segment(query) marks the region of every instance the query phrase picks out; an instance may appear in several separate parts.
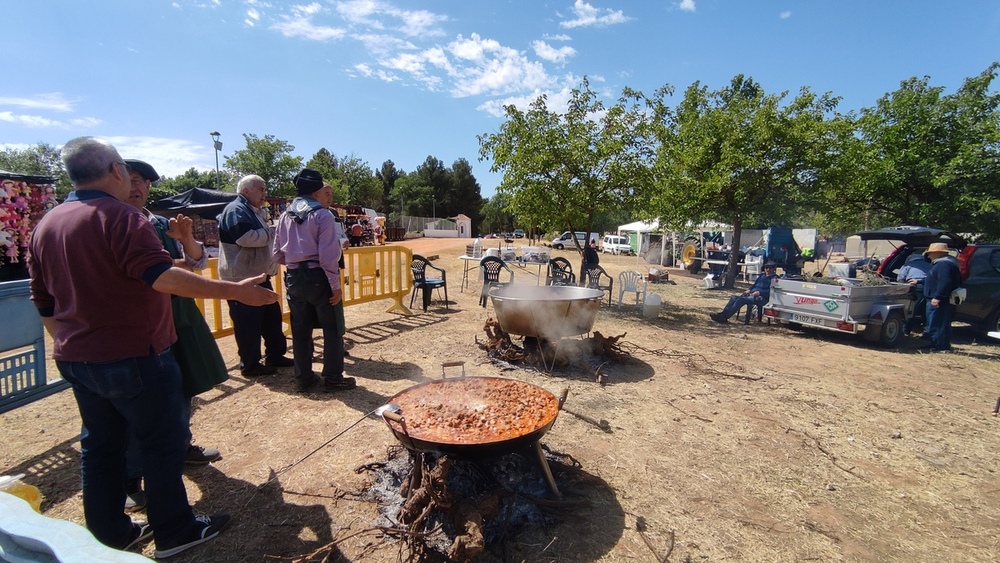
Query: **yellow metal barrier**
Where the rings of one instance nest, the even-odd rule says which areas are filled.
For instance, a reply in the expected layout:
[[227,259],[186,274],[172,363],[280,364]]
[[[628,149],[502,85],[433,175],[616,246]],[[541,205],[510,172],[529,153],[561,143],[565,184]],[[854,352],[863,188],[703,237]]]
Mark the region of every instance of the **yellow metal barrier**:
[[[412,289],[412,275],[410,269],[412,251],[406,247],[391,245],[387,246],[350,248],[344,253],[345,267],[341,274],[344,307],[385,299],[393,299],[393,304],[385,312],[395,312],[408,315],[413,313],[403,304],[403,299]],[[226,303],[218,299],[195,299],[216,339],[233,334],[233,330]],[[290,314],[284,295],[283,266],[272,280],[274,291],[280,295],[279,304],[282,309],[282,318],[287,324]],[[213,279],[219,279],[218,258],[211,258],[200,274]]]

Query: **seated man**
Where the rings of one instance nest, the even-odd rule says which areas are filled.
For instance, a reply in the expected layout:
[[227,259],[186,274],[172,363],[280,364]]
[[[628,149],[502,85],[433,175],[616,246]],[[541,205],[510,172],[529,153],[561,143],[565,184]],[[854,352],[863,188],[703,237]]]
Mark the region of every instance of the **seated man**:
[[740,295],[731,298],[723,310],[719,313],[710,313],[711,320],[721,323],[727,323],[729,318],[736,314],[743,306],[754,304],[761,305],[766,304],[769,299],[770,287],[773,280],[778,277],[776,274],[776,263],[769,261],[764,264],[764,275],[759,276],[751,287]]

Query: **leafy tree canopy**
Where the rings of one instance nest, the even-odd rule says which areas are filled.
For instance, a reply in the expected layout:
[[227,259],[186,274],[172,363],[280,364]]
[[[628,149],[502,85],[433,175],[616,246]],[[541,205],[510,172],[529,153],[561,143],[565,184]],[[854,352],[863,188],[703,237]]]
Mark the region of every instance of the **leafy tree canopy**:
[[652,186],[648,162],[656,149],[657,139],[652,134],[653,112],[649,111],[649,101],[640,93],[626,88],[613,106],[606,108],[584,78],[580,88],[574,89],[566,113],[558,113],[549,109],[545,95],[537,98],[526,112],[511,106],[505,106],[506,119],[497,133],[479,135],[480,160],[493,159],[492,172],[503,172],[503,179],[496,192],[508,197],[507,204],[521,222],[546,229],[593,230],[598,210],[628,208]]
[[863,109],[856,123],[857,137],[842,150],[844,169],[853,168],[849,181],[831,188],[827,195],[831,208],[829,219],[837,228],[846,231],[906,224],[931,226],[963,233],[976,233],[1000,241],[1000,114],[1000,94],[989,89],[997,74],[998,63],[993,63],[980,75],[966,79],[956,93],[947,96],[943,88],[931,86],[928,77],[911,78],[900,83],[900,88],[879,99],[875,107]]
[[226,169],[238,178],[252,174],[260,175],[264,180],[271,196],[294,198],[295,192],[292,178],[302,167],[302,157],[291,155],[295,147],[285,141],[279,140],[272,135],[265,135],[262,139],[254,134],[243,133],[247,148],[235,151],[231,156],[224,157]]
[[62,164],[59,151],[50,144],[40,143],[36,145],[23,150],[11,148],[0,149],[0,169],[17,174],[28,175],[49,176],[55,178],[54,186],[58,197],[63,198],[74,189]]
[[[736,238],[744,226],[789,224],[797,212],[816,201],[819,173],[830,139],[825,116],[834,109],[838,100],[829,95],[817,96],[804,88],[796,98],[784,104],[787,93],[769,96],[757,82],[738,74],[726,88],[713,92],[696,82],[688,88],[674,115],[662,124],[660,150],[656,163],[658,190],[650,205],[665,225],[681,228],[689,222],[712,220],[732,225]],[[734,253],[725,286],[732,287],[738,255]]]

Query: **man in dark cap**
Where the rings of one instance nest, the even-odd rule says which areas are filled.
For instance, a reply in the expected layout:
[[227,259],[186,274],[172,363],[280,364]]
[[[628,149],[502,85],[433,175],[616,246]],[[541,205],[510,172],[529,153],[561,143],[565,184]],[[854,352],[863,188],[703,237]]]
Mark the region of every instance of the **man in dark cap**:
[[[333,202],[332,188],[323,182],[321,173],[305,167],[294,178],[297,196],[280,217],[275,233],[274,254],[276,262],[286,265],[285,283],[287,300],[290,308],[294,370],[300,392],[310,392],[322,381],[324,391],[333,392],[353,389],[356,385],[354,378],[344,377],[344,343],[345,325],[339,262],[342,252],[337,223],[329,208]],[[313,372],[313,328],[318,325],[322,328],[324,344],[322,379]]]
[[[172,348],[181,370],[186,400],[183,404],[183,416],[190,427],[191,397],[206,390],[228,378],[227,368],[211,332],[193,299],[172,294],[171,303],[175,331],[178,337]],[[191,271],[203,269],[209,257],[203,245],[193,237],[193,219],[179,214],[170,221],[145,209],[152,184],[160,177],[151,165],[141,160],[124,159],[129,171],[131,190],[125,202],[140,210],[156,231],[161,243],[174,260],[174,265]],[[128,480],[126,510],[139,510],[145,507],[146,501],[142,485],[142,473],[138,449],[133,436],[126,453]],[[189,433],[188,445],[185,456],[185,464],[204,465],[222,457],[218,450],[192,444]]]
[[771,260],[763,265],[765,273],[757,278],[750,288],[739,295],[731,297],[729,301],[722,311],[718,313],[711,313],[709,318],[720,323],[727,323],[729,318],[736,314],[745,305],[765,305],[769,299],[770,287],[773,280],[777,278],[776,270],[777,264]]

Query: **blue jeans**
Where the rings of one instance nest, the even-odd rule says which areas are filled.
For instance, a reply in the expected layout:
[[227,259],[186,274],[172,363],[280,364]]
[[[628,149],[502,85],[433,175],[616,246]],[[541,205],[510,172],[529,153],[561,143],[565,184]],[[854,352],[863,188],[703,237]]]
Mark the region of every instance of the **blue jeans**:
[[[136,438],[134,432],[130,432],[126,452],[126,477],[130,480],[139,479],[143,476],[141,458],[141,451]],[[191,412],[191,398],[182,402],[182,419],[185,420],[188,428],[187,437],[187,445],[189,446],[191,442],[190,424]]]
[[344,359],[343,302],[335,306],[329,303],[332,293],[325,271],[320,268],[298,268],[287,271],[285,278],[286,293],[290,311],[290,319],[295,377],[301,385],[310,383],[313,377],[312,363],[314,351],[313,331],[316,326],[322,327],[323,337],[323,378],[329,381],[336,381],[343,377]]
[[[232,300],[227,300],[239,356],[241,361],[241,369],[251,368],[261,361],[261,341],[263,337],[266,358],[272,360],[283,357],[287,350],[287,341],[282,328],[282,312],[279,303],[261,306],[251,306]],[[274,289],[269,279],[259,285],[267,289]]]
[[952,335],[951,323],[955,313],[956,306],[952,304],[944,302],[940,302],[937,308],[933,307],[928,299],[926,306],[925,334],[928,335],[934,348],[939,349],[951,349],[951,333]]
[[84,514],[87,526],[96,539],[111,547],[122,548],[129,542],[133,529],[130,517],[124,513],[125,492],[125,455],[129,433],[134,432],[138,442],[148,498],[147,514],[157,544],[168,545],[188,538],[195,524],[182,479],[183,458],[190,432],[182,414],[185,398],[182,391],[180,370],[170,350],[144,357],[93,363],[56,361],[60,373],[72,386],[83,423],[81,438],[81,467]]
[[740,295],[732,297],[722,311],[721,316],[727,320],[737,313],[744,306],[750,304],[763,303],[763,300],[749,296]]

